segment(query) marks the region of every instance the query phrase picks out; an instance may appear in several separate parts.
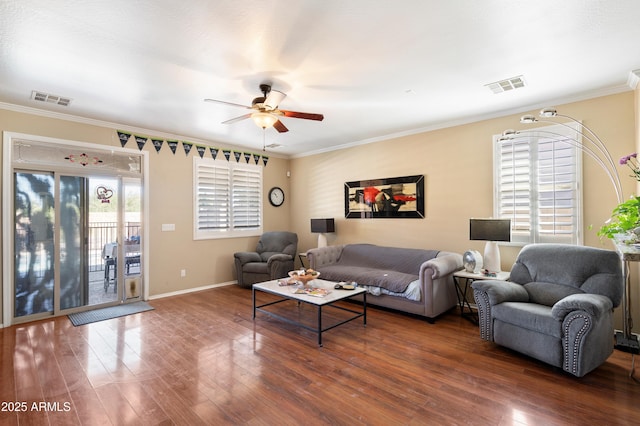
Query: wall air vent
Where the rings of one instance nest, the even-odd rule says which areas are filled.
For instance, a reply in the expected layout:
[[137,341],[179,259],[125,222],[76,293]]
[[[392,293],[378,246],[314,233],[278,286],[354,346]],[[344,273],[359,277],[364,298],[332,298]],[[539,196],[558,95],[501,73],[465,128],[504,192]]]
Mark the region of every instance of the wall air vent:
[[525,83],[524,79],[522,75],[503,80],[488,84],[484,85],[495,94],[502,93],[508,91],[525,87]]
[[31,99],[37,101],[49,103],[58,105],[68,107],[72,99],[37,91],[32,91]]

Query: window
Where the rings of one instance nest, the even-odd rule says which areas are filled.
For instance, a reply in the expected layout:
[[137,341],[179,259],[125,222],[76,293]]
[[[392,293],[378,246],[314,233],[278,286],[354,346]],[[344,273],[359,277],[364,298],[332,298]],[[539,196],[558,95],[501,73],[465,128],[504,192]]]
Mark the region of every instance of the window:
[[581,174],[581,156],[579,133],[571,125],[556,125],[523,132],[511,140],[504,141],[494,136],[494,217],[511,219],[512,233],[512,242],[521,243],[555,243],[582,244]]
[[262,235],[262,166],[238,163],[194,157],[194,239],[224,238]]

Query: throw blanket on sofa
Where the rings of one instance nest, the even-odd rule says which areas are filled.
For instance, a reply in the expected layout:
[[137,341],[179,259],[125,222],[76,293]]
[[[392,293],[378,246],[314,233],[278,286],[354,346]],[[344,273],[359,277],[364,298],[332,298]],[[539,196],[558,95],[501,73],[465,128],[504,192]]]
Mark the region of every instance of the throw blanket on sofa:
[[332,265],[323,266],[320,270],[323,279],[349,281],[355,281],[361,284],[381,287],[393,292],[400,293],[404,292],[409,284],[417,279],[421,264],[436,257],[439,251],[417,249],[384,247],[368,244],[353,244],[345,246],[337,263]]

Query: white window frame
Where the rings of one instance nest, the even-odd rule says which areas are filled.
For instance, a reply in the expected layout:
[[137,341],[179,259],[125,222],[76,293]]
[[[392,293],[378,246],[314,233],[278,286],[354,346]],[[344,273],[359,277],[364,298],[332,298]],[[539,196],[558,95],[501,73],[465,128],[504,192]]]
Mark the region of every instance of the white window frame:
[[[263,167],[258,165],[222,160],[216,160],[195,156],[193,163],[193,179],[194,195],[193,212],[194,240],[260,236],[263,232]],[[208,224],[205,215],[207,207],[218,212],[219,226],[215,227],[212,222],[216,222],[216,218]],[[210,190],[214,180],[219,189],[217,198],[209,191],[201,190],[208,185]],[[218,203],[216,208],[212,207],[212,203]]]
[[[581,135],[578,130],[578,124],[571,123],[564,125],[554,125],[523,131],[514,139],[506,142],[500,140],[501,135],[494,135],[493,141],[494,175],[494,218],[511,219],[511,243],[517,245],[533,243],[561,243],[579,245],[583,244],[582,163]],[[553,142],[553,151],[562,157],[557,160],[540,158],[539,146]],[[557,161],[568,161],[573,169],[568,174],[566,166],[559,165]],[[520,150],[508,150],[515,144],[519,145]],[[571,205],[568,209],[559,205],[563,203]],[[549,185],[556,189],[549,190]]]

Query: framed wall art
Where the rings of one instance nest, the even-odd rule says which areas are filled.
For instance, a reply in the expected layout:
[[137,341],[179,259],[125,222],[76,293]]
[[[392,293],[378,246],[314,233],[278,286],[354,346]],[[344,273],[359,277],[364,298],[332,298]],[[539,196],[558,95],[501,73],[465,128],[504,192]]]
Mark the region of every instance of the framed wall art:
[[344,192],[345,218],[424,218],[425,205],[424,194],[424,175],[419,175],[401,177],[345,182]]

